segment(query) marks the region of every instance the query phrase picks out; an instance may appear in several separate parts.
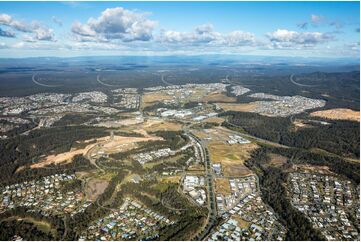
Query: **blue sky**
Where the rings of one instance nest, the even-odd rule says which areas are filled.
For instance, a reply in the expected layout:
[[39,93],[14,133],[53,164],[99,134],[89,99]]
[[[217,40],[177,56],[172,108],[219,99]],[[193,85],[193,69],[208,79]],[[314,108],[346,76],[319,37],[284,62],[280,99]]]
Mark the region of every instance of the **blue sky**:
[[102,55],[143,55],[202,54],[231,54],[254,55],[320,57],[359,57],[359,2],[0,2],[0,55],[4,57],[53,56]]

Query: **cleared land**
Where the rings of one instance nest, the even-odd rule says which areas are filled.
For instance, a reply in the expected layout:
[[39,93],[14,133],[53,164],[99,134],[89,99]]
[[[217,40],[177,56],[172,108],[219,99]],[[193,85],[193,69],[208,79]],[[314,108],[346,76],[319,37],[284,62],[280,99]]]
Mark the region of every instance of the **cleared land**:
[[215,178],[216,192],[216,193],[220,193],[225,196],[230,195],[232,193],[229,182],[229,179],[225,178]]
[[220,124],[224,122],[225,120],[224,118],[218,117],[213,117],[205,119],[201,122],[206,123],[215,123]]
[[234,111],[245,112],[249,112],[257,108],[257,103],[253,103],[254,102],[250,103],[239,104],[229,103],[217,103],[217,105],[225,111]]
[[87,198],[91,200],[91,201],[95,201],[98,197],[100,195],[104,192],[109,183],[108,181],[97,179],[91,179],[87,184],[85,191]]
[[225,176],[244,176],[252,174],[251,170],[248,169],[244,164],[245,161],[250,158],[250,153],[258,147],[256,144],[238,144],[232,145],[226,144],[216,141],[211,141],[208,146],[210,154],[211,160],[215,163],[221,163],[222,169]]
[[179,184],[180,182],[181,176],[170,176],[162,178],[161,177],[161,182],[168,183],[175,183]]
[[269,155],[270,161],[270,165],[278,167],[281,166],[287,162],[288,158],[284,156],[278,155],[280,154],[270,153]]
[[325,110],[313,112],[310,114],[311,116],[324,118],[336,120],[348,120],[360,122],[360,112],[349,109],[338,108],[340,109],[335,109]]
[[296,131],[303,128],[309,128],[313,127],[313,126],[306,123],[304,123],[304,121],[300,119],[295,119],[292,123],[294,126],[294,131]]
[[99,152],[100,150],[109,153],[114,153],[131,149],[135,147],[135,143],[141,142],[161,140],[163,138],[154,136],[142,137],[133,137],[119,136],[115,136],[111,139],[110,135],[99,139],[97,139],[97,143],[91,144],[82,149],[73,150],[68,152],[60,153],[62,154],[50,155],[48,156],[40,162],[30,165],[30,168],[41,168],[47,166],[51,164],[63,164],[71,162],[75,155],[83,155],[85,156],[95,150],[94,147]]
[[129,118],[121,120],[111,121],[107,121],[96,124],[94,126],[100,127],[113,128],[117,128],[119,127],[131,125],[138,124],[142,123],[144,121],[143,118],[139,118],[135,117],[136,118]]
[[180,123],[167,121],[159,120],[147,120],[142,126],[142,128],[149,132],[150,131],[179,131],[182,129],[182,125]]
[[236,102],[237,99],[234,97],[230,97],[224,94],[225,93],[214,92],[212,93],[211,93],[202,98],[201,102],[227,102],[225,103],[232,102]]
[[252,223],[244,220],[237,214],[238,215],[235,215],[231,218],[234,218],[238,223],[241,228],[245,228],[245,229],[249,228],[249,227],[251,224]]
[[166,100],[172,100],[173,98],[173,97],[161,91],[156,91],[158,92],[149,92],[144,94],[142,98],[143,104],[142,102],[142,106],[143,108],[149,106],[153,105],[156,102],[160,102]]

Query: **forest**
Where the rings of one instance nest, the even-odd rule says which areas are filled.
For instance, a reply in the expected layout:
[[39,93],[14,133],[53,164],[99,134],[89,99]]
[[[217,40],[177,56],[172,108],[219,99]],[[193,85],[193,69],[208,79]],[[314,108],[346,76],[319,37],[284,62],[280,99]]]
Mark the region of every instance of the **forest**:
[[[0,140],[0,175],[1,183],[6,182],[14,182],[17,178],[26,179],[26,173],[15,173],[16,169],[21,166],[29,164],[38,160],[41,155],[46,155],[52,152],[59,153],[67,151],[79,140],[84,140],[108,135],[108,132],[103,128],[80,126],[66,126],[64,127],[58,127],[34,130],[27,135],[19,135],[13,138],[2,140]],[[36,170],[27,172],[40,175],[40,174],[49,173],[45,169],[41,170],[36,169]],[[58,171],[64,168],[63,167],[59,167]]]
[[[234,112],[225,112],[220,116],[229,116],[228,122],[224,122],[223,125],[232,129],[233,128],[232,124],[240,127],[245,131],[250,134],[257,137],[278,143],[288,146],[307,149],[314,148],[318,148],[342,156],[356,158],[360,157],[360,138],[359,122],[327,120],[331,125],[314,124],[312,128],[305,128],[294,131],[292,122],[290,118],[276,117],[268,117],[254,113]],[[302,117],[303,114],[297,115],[294,118]]]

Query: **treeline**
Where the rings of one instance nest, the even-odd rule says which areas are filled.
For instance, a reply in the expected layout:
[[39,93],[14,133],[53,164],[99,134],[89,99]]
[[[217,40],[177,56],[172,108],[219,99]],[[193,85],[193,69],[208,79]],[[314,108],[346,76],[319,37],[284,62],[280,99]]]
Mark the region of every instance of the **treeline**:
[[76,125],[80,125],[84,123],[89,121],[94,118],[98,116],[95,115],[85,114],[67,114],[64,116],[59,120],[54,123],[53,126],[61,126]]
[[188,137],[183,134],[182,131],[155,131],[157,132],[152,132],[152,133],[165,139],[165,141],[169,148],[170,148],[173,150],[179,149],[180,148],[185,145],[188,141],[189,140]]
[[360,136],[359,123],[350,121],[328,121],[332,125],[313,124],[314,128],[305,128],[294,131],[294,128],[290,118],[276,117],[267,117],[254,113],[226,112],[221,115],[224,116],[229,116],[229,120],[230,124],[224,121],[223,125],[230,128],[235,128],[231,125],[233,124],[240,127],[248,133],[257,137],[285,145],[295,147],[308,149],[313,148],[319,148],[338,155],[356,158],[360,157]]
[[329,167],[330,171],[331,171],[344,177],[349,179],[356,185],[360,183],[360,168],[358,163],[352,162],[332,156],[317,153],[302,149],[294,148],[265,147],[262,147],[263,150],[272,153],[276,153],[289,158],[289,163],[300,164],[307,164],[321,166],[325,166]]
[[17,176],[15,172],[17,168],[37,161],[41,155],[47,155],[52,153],[50,152],[59,153],[68,151],[76,141],[100,137],[104,136],[108,134],[104,128],[77,126],[70,126],[68,127],[59,127],[35,130],[26,135],[20,135],[10,139],[0,140],[0,177],[1,181],[12,180],[13,176]]
[[[62,217],[54,216],[50,217],[41,215],[40,213],[30,212],[26,208],[22,207],[15,208],[17,209],[8,210],[0,215],[0,241],[7,241],[12,240],[14,235],[19,235],[25,240],[61,240],[64,233],[64,223]],[[50,229],[49,231],[43,231],[39,229],[35,223],[31,222],[32,219],[36,221],[40,221],[44,222],[49,223]],[[19,220],[16,218],[32,218],[28,221],[24,220]]]
[[96,167],[91,164],[88,159],[87,159],[81,155],[76,155],[72,160],[72,161],[66,164],[62,165],[58,165],[52,164],[47,166],[43,168],[26,168],[20,171],[14,173],[11,177],[6,180],[1,180],[0,183],[3,185],[16,183],[33,180],[34,179],[55,174],[64,173],[69,174],[73,174],[77,171],[81,171],[95,169]]
[[[13,137],[18,135],[28,130],[30,130],[36,127],[38,125],[25,117],[21,117],[21,118],[26,119],[32,122],[24,124],[22,124],[19,125],[19,127],[13,129],[6,132],[0,132],[0,135],[5,135],[8,137]],[[0,120],[0,125],[8,124],[12,124],[13,125],[12,123],[5,120]]]

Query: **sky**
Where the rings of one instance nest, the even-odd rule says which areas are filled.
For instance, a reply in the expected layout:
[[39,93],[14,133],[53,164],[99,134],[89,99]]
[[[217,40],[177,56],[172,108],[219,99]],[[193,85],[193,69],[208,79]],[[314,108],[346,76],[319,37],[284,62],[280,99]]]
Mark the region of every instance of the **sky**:
[[61,57],[73,56],[122,55],[181,55],[226,54],[276,56],[325,57],[335,58],[350,57],[359,57],[360,49],[360,2],[120,2],[104,2],[0,2],[0,56],[5,58],[18,57],[56,56]]

